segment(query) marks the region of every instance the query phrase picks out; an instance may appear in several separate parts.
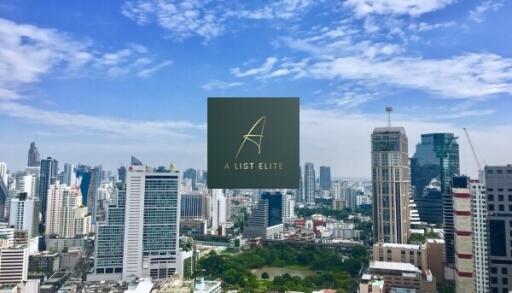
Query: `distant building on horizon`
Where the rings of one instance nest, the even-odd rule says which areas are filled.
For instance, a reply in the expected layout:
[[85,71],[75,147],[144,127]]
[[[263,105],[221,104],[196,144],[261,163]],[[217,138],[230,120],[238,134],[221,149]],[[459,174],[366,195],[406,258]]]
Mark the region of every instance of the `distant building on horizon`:
[[305,162],[304,179],[304,199],[306,204],[314,204],[315,200],[316,180],[315,176],[315,172],[313,163],[307,162],[306,164]]
[[27,166],[30,167],[39,167],[40,165],[40,155],[37,148],[35,144],[35,142],[32,142],[31,141],[30,146],[28,153]]
[[379,127],[374,129],[371,138],[372,151],[371,155],[372,165],[372,174],[373,198],[374,242],[395,243],[407,243],[409,232],[409,200],[410,180],[408,150],[408,140],[405,131],[403,127]]
[[320,186],[322,190],[330,190],[331,188],[331,168],[327,166],[320,166]]
[[52,157],[48,157],[40,161],[40,167],[39,188],[38,188],[41,211],[42,221],[45,222],[47,214],[47,198],[50,186],[56,183],[58,176],[58,161]]

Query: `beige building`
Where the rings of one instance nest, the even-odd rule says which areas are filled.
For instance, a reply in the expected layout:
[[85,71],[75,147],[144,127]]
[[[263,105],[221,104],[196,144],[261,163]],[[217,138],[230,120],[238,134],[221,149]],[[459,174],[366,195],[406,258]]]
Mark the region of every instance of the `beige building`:
[[444,268],[443,261],[445,240],[441,239],[427,239],[426,243],[427,249],[427,259],[428,267],[438,283],[442,282],[444,278]]
[[436,277],[432,274],[429,264],[429,252],[438,257],[434,262],[441,263],[443,247],[439,245],[434,245],[429,248],[428,244],[421,244],[376,243],[373,247],[373,258],[366,272],[362,277],[359,288],[359,292],[363,293],[370,292],[381,292],[385,293],[394,292],[436,292]]
[[368,286],[368,284],[378,281],[384,282],[383,284],[378,286],[378,292],[386,292],[384,293],[394,292],[399,289],[408,290],[415,290],[412,292],[425,293],[433,293],[437,292],[435,279],[429,271],[426,275],[416,266],[410,263],[371,261],[366,273],[363,276],[359,288],[359,293],[375,292],[368,290],[373,290],[374,286]]
[[380,127],[375,128],[371,136],[372,154],[371,152],[373,199],[374,241],[386,243],[407,243],[409,235],[409,201],[410,179],[409,159],[408,150],[408,140],[403,127]]
[[470,293],[474,292],[473,273],[473,251],[471,199],[469,184],[469,178],[461,176],[462,177],[454,177],[452,187],[453,210],[454,216],[454,237],[455,251],[455,284],[456,292],[461,293]]
[[46,224],[47,222],[46,234],[72,238],[78,235],[84,235],[91,232],[91,217],[88,213],[87,208],[82,205],[82,198],[79,187],[76,186],[72,187],[65,185],[60,185],[58,183],[49,187],[47,198],[47,203]]

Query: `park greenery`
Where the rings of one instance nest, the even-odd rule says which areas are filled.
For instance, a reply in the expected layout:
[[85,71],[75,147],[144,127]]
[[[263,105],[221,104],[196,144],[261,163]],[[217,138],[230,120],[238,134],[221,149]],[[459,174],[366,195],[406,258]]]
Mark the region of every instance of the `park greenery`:
[[[262,292],[273,291],[284,292],[289,290],[307,292],[324,288],[335,289],[339,292],[350,292],[355,287],[355,280],[362,266],[367,262],[368,256],[366,248],[359,246],[353,248],[347,257],[329,248],[322,248],[314,246],[310,246],[303,248],[298,248],[285,244],[270,244],[260,247],[254,247],[249,250],[234,254],[218,254],[213,251],[198,262],[198,273],[213,279],[222,278],[224,288],[244,290],[242,292]],[[303,277],[287,275],[275,276],[272,281],[266,273],[262,274],[261,279],[251,273],[251,269],[257,269],[265,266],[272,267],[301,267],[316,273]]]

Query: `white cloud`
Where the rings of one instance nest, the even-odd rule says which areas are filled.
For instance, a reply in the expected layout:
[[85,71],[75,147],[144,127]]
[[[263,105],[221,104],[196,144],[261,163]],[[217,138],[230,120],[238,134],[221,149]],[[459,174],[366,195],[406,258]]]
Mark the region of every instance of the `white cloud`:
[[82,130],[89,130],[97,134],[121,136],[121,137],[156,136],[184,138],[192,136],[192,134],[198,131],[202,132],[207,129],[205,124],[197,124],[186,121],[141,121],[127,120],[109,117],[102,117],[73,113],[45,110],[26,105],[16,102],[0,101],[0,114],[23,119],[40,125],[55,126],[72,130],[78,128]]
[[243,82],[228,82],[220,80],[215,80],[207,83],[202,86],[203,89],[208,91],[218,89],[225,89],[242,86],[246,84]]
[[303,13],[317,1],[310,0],[284,0],[272,1],[258,8],[249,9],[238,3],[229,1],[193,0],[129,0],[122,7],[122,14],[135,22],[139,25],[146,25],[154,23],[171,33],[171,36],[179,40],[195,36],[200,37],[207,41],[224,34],[232,22],[235,23],[241,19],[247,19],[258,20],[279,19],[286,20],[293,19]]
[[505,1],[499,0],[494,1],[492,0],[487,0],[483,1],[476,7],[469,12],[469,18],[473,21],[474,21],[478,23],[482,22],[484,20],[484,16],[487,12],[492,11],[496,11],[500,9],[503,5]]
[[492,54],[466,54],[446,59],[432,59],[401,57],[392,58],[387,60],[374,60],[358,57],[343,57],[330,60],[320,60],[310,66],[308,75],[314,78],[361,80],[377,81],[381,83],[423,90],[449,97],[459,98],[480,97],[496,94],[505,94],[512,95],[512,60]]
[[312,6],[317,1],[311,0],[279,0],[277,1],[273,1],[261,8],[252,10],[243,10],[237,13],[238,17],[244,18],[255,19],[290,19],[295,17],[302,13]]
[[263,76],[271,72],[273,68],[275,63],[278,61],[277,58],[273,57],[268,57],[264,63],[259,67],[252,68],[247,70],[243,71],[239,68],[238,67],[231,69],[232,74],[233,74],[237,77],[259,76]]
[[357,16],[365,16],[374,14],[379,15],[405,15],[416,16],[441,9],[455,2],[455,0],[345,0],[344,6],[352,8]]
[[163,69],[173,64],[173,61],[169,60],[164,60],[164,61],[151,67],[141,70],[138,74],[138,76],[143,77],[148,77],[154,73]]
[[67,77],[77,74],[82,74],[91,70],[111,76],[125,75],[134,72],[149,72],[158,65],[145,47],[137,44],[129,44],[124,48],[111,52],[103,52],[94,47],[92,43],[74,39],[68,35],[54,29],[42,28],[32,25],[20,24],[0,18],[0,87],[4,91],[9,90],[15,93],[17,87],[23,84],[38,82],[43,77],[51,71],[55,73],[63,71]]

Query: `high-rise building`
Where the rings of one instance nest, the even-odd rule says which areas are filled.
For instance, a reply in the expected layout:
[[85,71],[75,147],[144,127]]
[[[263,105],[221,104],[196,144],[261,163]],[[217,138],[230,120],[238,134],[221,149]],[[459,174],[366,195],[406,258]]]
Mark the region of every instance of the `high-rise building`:
[[183,193],[181,196],[181,205],[180,220],[206,220],[208,213],[208,198],[205,193],[197,192],[193,192],[191,193]]
[[409,188],[410,180],[408,152],[408,140],[403,127],[384,127],[380,128],[375,128],[372,134],[372,172],[373,200],[374,242],[407,243],[409,231]]
[[118,173],[118,180],[124,182],[125,182],[126,178],[126,174],[127,170],[126,167],[122,166],[121,166],[117,169]]
[[489,292],[489,274],[487,240],[488,235],[487,231],[487,199],[485,189],[485,185],[477,180],[471,180],[470,185],[472,213],[472,225],[473,247],[473,266],[474,292]]
[[37,182],[38,184],[37,175],[26,172],[20,172],[15,175],[16,180],[15,185],[15,190],[19,193],[26,193],[28,198],[29,197],[33,197],[37,196]]
[[269,202],[268,209],[269,207],[268,213],[269,217],[268,221],[269,226],[279,225],[279,224],[283,223],[283,194],[280,192],[273,192],[275,193],[267,192],[263,192],[261,195],[261,200],[265,200]]
[[331,188],[331,171],[330,167],[326,166],[320,166],[320,188],[323,190],[330,190]]
[[453,219],[455,235],[454,239],[455,259],[455,278],[454,276],[456,292],[464,293],[465,292],[474,292],[473,273],[473,262],[474,258],[473,253],[472,224],[471,198],[469,182],[469,178],[465,176],[454,176],[452,182],[452,192],[453,212],[454,216]]
[[183,179],[189,179],[191,180],[191,184],[193,189],[196,189],[196,184],[198,180],[198,172],[196,169],[190,168],[183,172]]
[[243,233],[246,238],[278,239],[282,239],[283,231],[283,195],[279,192],[263,192],[260,199],[253,209]]
[[304,202],[304,185],[302,173],[302,169],[299,165],[299,176],[298,181],[299,179],[298,187],[295,192],[295,198],[296,202]]
[[487,197],[488,219],[488,243],[490,292],[506,292],[512,290],[512,165],[504,166],[485,166],[485,181]]
[[50,185],[48,192],[46,222],[46,235],[68,238],[73,238],[80,235],[85,235],[91,232],[91,216],[87,213],[87,208],[82,206],[82,197],[79,188],[75,186],[71,187],[66,185],[57,184]]
[[6,163],[2,162],[0,162],[0,181],[1,179],[6,186],[8,185],[7,171],[7,167]]
[[210,213],[211,221],[211,226],[215,231],[221,226],[225,224],[227,220],[226,217],[227,213],[226,208],[227,200],[223,190],[221,189],[211,189],[211,209]]
[[87,199],[87,209],[91,216],[92,225],[96,223],[99,195],[100,187],[102,180],[102,165],[96,167],[92,169],[89,185]]
[[35,142],[31,142],[30,147],[28,153],[27,167],[36,167],[40,166],[40,155],[37,148],[35,144]]
[[127,172],[124,229],[124,238],[122,276],[123,281],[141,277],[150,277],[156,279],[164,279],[177,271],[177,256],[179,245],[179,231],[180,195],[179,191],[180,179],[179,171],[168,170],[160,172],[155,172],[145,166],[136,164],[129,167]]
[[[28,278],[29,254],[28,247],[21,245],[17,245],[9,247],[3,246],[5,247],[0,246],[0,286],[5,285],[14,286],[21,283],[26,282]],[[16,292],[15,290],[10,292]]]
[[121,278],[121,274],[123,269],[124,235],[126,188],[125,181],[116,185],[114,201],[108,207],[106,211],[106,216],[104,220],[97,223],[96,227],[95,252],[94,265],[95,273],[99,276],[99,279],[111,279],[103,277],[105,275],[115,276],[113,278]]
[[417,206],[420,219],[428,223],[435,224],[443,224],[445,244],[445,263],[448,268],[453,268],[455,262],[453,216],[453,204],[450,186],[452,177],[459,174],[459,146],[453,133],[433,133],[421,135],[421,143],[416,146],[416,152],[411,160],[411,179],[414,192],[414,200]]
[[0,220],[3,220],[5,216],[4,214],[5,206],[7,199],[9,196],[9,192],[7,186],[2,182],[4,181],[0,180]]
[[9,211],[9,225],[13,226],[17,230],[26,230],[30,238],[34,237],[38,235],[39,213],[39,200],[31,197],[28,197],[26,193],[19,193],[17,198],[13,198],[10,200]]
[[314,204],[315,200],[315,191],[316,183],[315,172],[313,163],[306,163],[305,165],[304,176],[304,193],[305,203],[310,204]]
[[283,195],[283,201],[282,205],[283,209],[282,208],[283,216],[283,222],[286,223],[290,223],[296,218],[295,213],[295,199],[293,195],[294,194],[287,193]]
[[63,171],[61,184],[64,184],[70,186],[74,185],[76,182],[76,177],[73,164],[65,163],[64,165],[64,169]]
[[51,185],[55,184],[58,178],[58,161],[50,157],[47,158],[40,161],[40,169],[39,188],[38,188],[42,219],[43,223],[46,220],[47,200],[48,191]]

